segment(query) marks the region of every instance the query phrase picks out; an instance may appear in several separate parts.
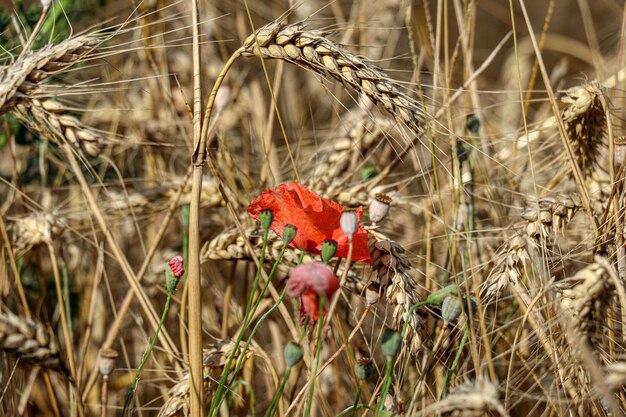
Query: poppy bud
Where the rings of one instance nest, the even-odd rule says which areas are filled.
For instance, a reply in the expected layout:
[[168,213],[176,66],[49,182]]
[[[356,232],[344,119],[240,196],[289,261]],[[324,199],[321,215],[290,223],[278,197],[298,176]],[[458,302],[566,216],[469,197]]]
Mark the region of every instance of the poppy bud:
[[107,378],[111,374],[115,367],[116,358],[118,357],[117,351],[113,349],[101,349],[98,356],[98,363],[99,371],[102,376]]
[[371,305],[375,304],[379,301],[380,295],[380,284],[374,282],[367,287],[365,291],[365,298],[367,305]]
[[382,338],[382,350],[388,361],[396,358],[400,350],[402,342],[402,338],[400,333],[390,330],[386,330]]
[[180,279],[184,274],[184,266],[183,257],[179,255],[172,258],[168,263],[169,266],[173,274],[176,279]]
[[286,363],[289,368],[293,367],[301,361],[303,356],[303,352],[301,347],[299,344],[289,341],[285,347],[284,352],[284,358]]
[[358,379],[363,381],[368,379],[372,373],[374,368],[372,359],[367,358],[361,358],[355,363],[354,370],[356,375]]
[[358,220],[356,212],[353,210],[344,210],[341,215],[340,220],[340,225],[345,235],[350,239],[356,232],[358,228]]
[[289,245],[294,239],[296,237],[297,229],[294,225],[288,224],[287,224],[283,230],[282,239],[285,245]]
[[338,246],[338,242],[332,239],[325,239],[322,245],[321,253],[322,259],[324,263],[328,263],[330,259],[334,256],[337,250]]
[[264,231],[267,231],[270,227],[272,223],[274,215],[272,210],[270,209],[262,209],[259,213],[259,220]]
[[477,135],[480,127],[480,121],[474,114],[470,114],[467,116],[466,123],[466,127],[468,131],[476,135]]
[[461,312],[461,302],[458,297],[452,295],[448,295],[444,300],[441,306],[441,314],[444,321],[449,323],[454,321],[460,316]]
[[386,216],[389,210],[390,205],[392,200],[388,195],[380,193],[375,195],[375,199],[371,203],[369,207],[369,215],[370,219],[373,223],[377,223],[383,220]]
[[471,312],[474,313],[477,311],[478,305],[475,296],[470,296],[469,298],[465,298],[464,301],[464,307],[468,312],[471,308]]
[[363,180],[368,180],[374,178],[378,175],[378,171],[375,167],[371,166],[362,169],[361,173]]

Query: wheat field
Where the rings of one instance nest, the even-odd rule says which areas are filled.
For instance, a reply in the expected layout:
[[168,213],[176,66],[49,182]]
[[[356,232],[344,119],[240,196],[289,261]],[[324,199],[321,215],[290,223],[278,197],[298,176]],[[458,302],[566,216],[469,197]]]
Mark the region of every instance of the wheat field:
[[332,0],[202,1],[12,0],[0,1],[0,416],[306,416],[617,416],[626,414],[626,188],[626,138],[623,107],[626,102],[626,4],[618,0]]

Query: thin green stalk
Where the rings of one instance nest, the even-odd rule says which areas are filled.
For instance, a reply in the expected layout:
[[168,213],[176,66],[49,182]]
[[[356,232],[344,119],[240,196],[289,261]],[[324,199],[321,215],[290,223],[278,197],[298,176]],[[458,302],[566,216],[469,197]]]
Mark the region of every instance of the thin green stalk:
[[153,350],[159,335],[161,329],[167,316],[173,294],[178,284],[179,280],[168,272],[168,293],[161,319],[153,337],[151,341],[148,349],[143,356],[134,378],[128,391],[126,397],[123,409],[122,416],[126,416],[126,412],[136,388],[141,373],[147,361]]
[[[254,294],[261,278],[261,269],[265,260],[265,251],[267,248],[267,241],[269,233],[269,227],[263,232],[263,245],[261,248],[261,253],[259,263],[250,294],[246,308],[243,325],[235,342],[235,346],[226,363],[213,397],[208,415],[214,416],[223,400],[223,393],[230,369],[240,344],[254,314],[254,312],[258,306],[258,303],[253,307]],[[272,278],[270,274],[259,298],[263,296],[263,293],[268,286]],[[280,255],[272,267],[272,273],[275,269],[275,267],[281,260]],[[281,254],[285,252],[281,250]]]
[[323,302],[319,303],[318,325],[318,329],[316,338],[317,342],[316,351],[315,362],[311,373],[313,380],[310,388],[308,397],[306,402],[305,409],[303,416],[308,417],[310,413],[312,405],[315,388],[315,382],[317,371],[319,367],[321,358],[322,338],[322,334],[324,326],[324,313],[323,315],[324,307]]
[[[250,408],[252,413],[252,417],[256,417],[256,397],[253,386],[248,381],[242,380],[238,380],[234,382],[231,390],[229,390],[227,395],[232,399],[232,393],[237,386],[238,385],[243,385],[249,390],[250,394]],[[232,409],[232,405],[231,407],[229,403],[229,409]]]
[[442,391],[440,396],[440,400],[444,398],[446,394],[452,375],[456,370],[464,347],[469,337],[469,328],[470,327],[466,326],[463,336],[458,349],[451,367],[447,374]]
[[388,358],[386,365],[386,370],[382,388],[381,389],[380,393],[377,407],[376,416],[380,415],[383,409],[385,400],[390,387],[392,378],[391,376],[395,359]]
[[351,416],[354,416],[354,412],[355,412],[358,406],[359,401],[362,390],[362,384],[360,381],[359,384],[355,398],[354,404],[352,407],[352,411]]
[[254,279],[249,298],[247,304],[244,316],[244,324],[248,320],[251,310],[253,303],[254,296],[261,276],[262,268],[265,259],[265,255],[268,243],[269,229],[264,230],[263,241],[260,255],[259,268],[258,268]]
[[274,396],[273,395],[272,401],[269,406],[264,415],[264,417],[273,417],[277,411],[279,402],[287,382],[291,373],[292,367],[288,367],[283,377],[280,385],[278,390]]
[[[228,386],[231,386],[236,375],[243,365],[243,362],[245,358],[245,353],[248,349],[252,341],[254,335],[258,329],[260,324],[278,307],[284,298],[286,292],[286,288],[280,295],[278,299],[266,313],[261,316],[255,325],[246,343],[243,348],[233,372],[233,376]],[[228,389],[223,395],[220,390],[219,398],[217,390],[213,398],[213,402],[216,402],[215,410],[219,410],[222,403],[228,393]],[[232,364],[234,357],[229,358],[228,367]],[[228,375],[228,372],[222,373],[224,381]],[[241,340],[239,340],[233,352],[237,352],[237,348]],[[213,406],[209,412],[209,416],[211,416],[213,412]],[[221,379],[218,387],[227,385],[221,383]],[[241,334],[245,333],[242,330]],[[226,372],[226,366],[224,370]]]

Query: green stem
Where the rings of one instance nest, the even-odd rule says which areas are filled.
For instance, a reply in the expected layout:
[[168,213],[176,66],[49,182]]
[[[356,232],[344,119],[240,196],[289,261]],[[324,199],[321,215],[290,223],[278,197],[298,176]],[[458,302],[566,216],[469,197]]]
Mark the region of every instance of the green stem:
[[354,406],[353,404],[352,410],[351,417],[354,416],[354,412],[356,411],[359,401],[362,390],[362,385],[360,381],[359,384],[355,397]]
[[[246,310],[246,314],[244,317],[244,323],[235,343],[234,348],[227,362],[224,367],[218,386],[212,400],[208,415],[213,417],[223,400],[223,393],[228,375],[230,372],[231,366],[240,344],[255,312],[272,278],[278,264],[279,264],[286,249],[286,244],[282,249],[268,276],[268,278],[257,300],[253,306],[253,300],[261,273],[261,270],[265,256],[265,252],[267,245],[267,240],[269,229],[264,234],[264,239],[260,258],[261,258],[251,293]],[[282,300],[281,296],[275,306]],[[246,345],[246,349],[250,342],[251,337]],[[245,357],[245,349],[242,356]]]
[[163,325],[170,307],[172,296],[177,286],[179,279],[170,276],[170,282],[168,282],[168,293],[161,319],[154,335],[151,341],[148,349],[144,354],[130,387],[127,393],[123,409],[122,416],[126,416],[126,412],[136,388],[140,375],[147,361],[153,350],[159,335],[161,329]]
[[315,381],[321,358],[322,340],[322,334],[324,326],[324,303],[320,301],[319,305],[318,322],[318,329],[316,338],[317,342],[315,360],[312,372],[311,374],[313,379],[307,400],[303,416],[306,417],[310,415],[313,399],[315,388]]
[[385,400],[391,384],[391,376],[395,359],[387,358],[386,371],[383,383],[379,397],[377,407],[376,416],[380,415],[383,409]]
[[[278,307],[284,298],[286,291],[284,289],[278,299],[267,312],[262,315],[251,332],[250,336],[243,348],[235,367],[231,381],[229,381],[228,386],[232,385],[235,377],[243,365],[243,361],[245,360],[245,355],[252,341],[254,335],[258,329],[260,324]],[[221,389],[218,394],[218,390],[213,398],[213,402],[215,402],[215,410],[219,410],[220,407],[228,391],[223,394]],[[227,364],[229,370],[231,364],[238,349],[237,349],[241,340],[241,336],[236,343],[236,345]],[[219,387],[225,387],[226,379],[230,371],[226,372],[227,367],[225,367]],[[213,403],[211,409],[209,412],[209,416],[211,416],[213,412]],[[242,329],[241,335],[244,333]]]
[[248,300],[244,316],[244,322],[247,320],[250,314],[253,301],[259,281],[261,276],[262,268],[265,258],[265,254],[267,247],[268,241],[269,229],[266,229],[264,232],[259,264],[251,290],[250,296]]
[[292,367],[288,367],[286,372],[282,379],[281,383],[278,390],[274,396],[270,405],[266,411],[263,417],[273,417],[277,411],[279,402],[287,382],[291,373]]
[[441,393],[440,400],[444,398],[446,394],[452,375],[456,370],[464,347],[469,337],[469,327],[466,326],[463,336],[458,349],[451,367],[446,376],[443,388]]

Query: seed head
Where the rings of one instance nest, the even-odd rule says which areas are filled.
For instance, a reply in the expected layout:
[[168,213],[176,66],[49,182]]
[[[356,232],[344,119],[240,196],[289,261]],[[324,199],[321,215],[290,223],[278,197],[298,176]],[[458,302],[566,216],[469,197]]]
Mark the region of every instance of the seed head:
[[358,228],[358,219],[355,210],[344,210],[341,215],[340,220],[340,225],[343,231],[350,240],[356,232]]
[[386,194],[379,193],[375,195],[375,199],[371,203],[369,207],[369,215],[370,219],[374,224],[379,222],[383,220],[386,216],[389,210],[392,199]]
[[297,343],[289,341],[285,347],[284,352],[284,358],[287,365],[290,368],[294,366],[299,363],[302,359],[303,355],[302,347]]
[[388,361],[390,360],[394,360],[397,356],[399,354],[402,343],[402,338],[400,333],[390,330],[386,330],[382,338],[382,350]]
[[374,369],[373,362],[370,358],[361,358],[355,363],[354,370],[357,378],[363,381],[368,379],[371,375]]
[[297,228],[293,225],[289,224],[287,224],[283,230],[282,239],[285,245],[289,245],[292,242],[296,236],[297,232]]
[[380,295],[380,284],[373,282],[366,288],[365,293],[365,298],[367,305],[371,305],[375,304],[379,301]]
[[115,367],[116,360],[118,356],[118,352],[113,349],[101,349],[98,356],[98,365],[100,374],[104,377],[107,377],[111,374]]

